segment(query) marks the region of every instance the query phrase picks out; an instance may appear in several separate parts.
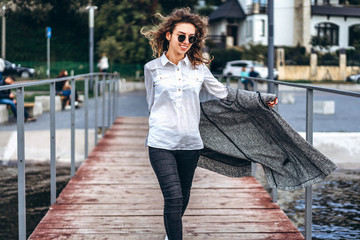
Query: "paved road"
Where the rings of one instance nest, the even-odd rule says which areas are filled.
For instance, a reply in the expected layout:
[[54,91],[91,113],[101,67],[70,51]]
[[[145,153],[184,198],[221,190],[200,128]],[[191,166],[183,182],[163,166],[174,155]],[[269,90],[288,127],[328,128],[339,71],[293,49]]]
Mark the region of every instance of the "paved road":
[[[360,132],[360,98],[355,98],[319,92],[314,91],[314,100],[331,100],[335,101],[335,114],[331,115],[314,115],[314,132]],[[305,115],[306,105],[305,92],[299,91],[295,91],[295,104],[279,104],[279,113],[298,131],[305,131]],[[118,104],[118,112],[120,116],[148,116],[147,106],[144,91],[135,91],[121,95]],[[30,131],[49,129],[50,123],[50,113],[45,113],[39,117],[37,121],[25,124],[25,130]],[[56,129],[70,128],[70,111],[62,111],[56,113]],[[75,126],[79,129],[84,127],[84,107],[75,110],[76,118]],[[95,112],[94,108],[95,104],[94,99],[89,99],[89,128],[94,128],[94,118]],[[14,119],[7,124],[0,125],[0,131],[11,131],[16,130],[16,123]],[[98,118],[98,123],[101,124],[101,114],[99,111]],[[105,122],[107,124],[107,117]]]

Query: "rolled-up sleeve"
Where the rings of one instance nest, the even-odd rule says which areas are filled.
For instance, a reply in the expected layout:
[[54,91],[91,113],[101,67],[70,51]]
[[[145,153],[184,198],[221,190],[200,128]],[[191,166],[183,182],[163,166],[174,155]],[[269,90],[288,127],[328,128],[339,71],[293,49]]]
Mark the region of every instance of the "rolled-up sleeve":
[[206,91],[212,95],[221,99],[226,98],[228,94],[228,90],[226,86],[225,86],[214,77],[208,68],[204,65],[203,66],[203,74],[204,78],[203,87]]
[[148,105],[148,109],[150,113],[151,109],[151,108],[153,104],[154,100],[154,85],[152,76],[150,71],[148,67],[145,64],[144,69],[144,79],[146,91],[146,98]]

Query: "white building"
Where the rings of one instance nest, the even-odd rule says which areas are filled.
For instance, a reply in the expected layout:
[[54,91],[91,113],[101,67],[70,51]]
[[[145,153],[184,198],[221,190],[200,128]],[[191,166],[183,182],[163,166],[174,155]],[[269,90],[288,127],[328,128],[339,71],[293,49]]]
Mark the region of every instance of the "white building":
[[[311,40],[313,36],[321,38],[326,37],[332,46],[332,51],[341,48],[348,48],[353,46],[355,41],[360,38],[360,6],[340,5],[339,3],[345,1],[335,0],[316,0],[274,0],[274,46],[295,46],[299,44],[306,47],[309,51],[311,48]],[[220,6],[209,16],[210,26],[209,31],[210,37],[216,42],[229,46],[241,46],[250,43],[260,43],[267,46],[268,29],[267,14],[267,0],[228,0]]]

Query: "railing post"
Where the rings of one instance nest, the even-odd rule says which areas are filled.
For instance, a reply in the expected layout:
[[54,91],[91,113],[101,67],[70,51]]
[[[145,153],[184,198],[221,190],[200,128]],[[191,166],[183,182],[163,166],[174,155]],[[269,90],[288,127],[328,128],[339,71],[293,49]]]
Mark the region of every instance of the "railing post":
[[242,83],[241,78],[238,78],[238,89],[242,89]]
[[230,86],[230,77],[226,77],[226,85],[229,86]]
[[254,91],[255,93],[258,89],[258,81],[257,80],[253,80],[254,86]]
[[75,105],[75,93],[76,91],[75,78],[72,78],[71,81],[71,177],[74,177],[75,175]]
[[116,98],[115,105],[115,121],[118,116],[118,109],[119,93],[119,88],[120,80],[119,75],[116,74],[115,79],[115,89],[116,95],[115,93]]
[[17,149],[18,181],[18,214],[19,230],[18,228],[19,234],[19,240],[26,240],[26,203],[25,180],[25,148],[24,141],[25,143],[24,130],[24,87],[18,87],[17,90]]
[[[312,187],[310,186],[305,188],[305,239],[307,240],[311,240],[312,238]],[[311,89],[307,89],[306,102],[306,140],[311,144],[313,144],[313,90]]]
[[94,94],[95,104],[95,124],[94,128],[95,132],[95,145],[97,145],[98,141],[98,133],[97,135],[98,127],[98,85],[99,79],[98,75],[96,75],[95,80],[95,90]]
[[[278,98],[279,94],[279,85],[275,83],[274,86],[274,93]],[[274,106],[274,108],[277,112],[278,111],[278,104]]]
[[104,136],[105,132],[105,103],[106,87],[106,78],[104,73],[102,81],[102,136]]
[[112,108],[113,106],[112,117],[112,124],[113,124],[116,118],[116,79],[114,74],[112,77],[113,94],[113,103]]
[[89,79],[87,76],[85,79],[85,100],[84,104],[85,110],[84,122],[85,132],[84,134],[85,138],[85,159],[87,159],[88,155],[88,95],[89,83]]
[[50,159],[50,186],[51,184],[50,203],[51,205],[55,203],[56,201],[56,136],[55,115],[55,82],[51,82],[50,85],[50,141],[51,145],[50,150],[51,148]]
[[[272,198],[273,202],[277,202],[277,193],[278,193],[276,188],[273,188],[272,191]],[[273,87],[274,93],[277,97],[279,93],[279,85],[277,84],[273,84]],[[275,104],[274,108],[277,112],[278,110],[278,105],[276,105]]]
[[112,76],[108,75],[108,81],[107,79],[108,87],[108,119],[107,117],[108,123],[107,125],[108,129],[109,129],[111,125],[111,90],[112,92],[111,83],[111,77]]

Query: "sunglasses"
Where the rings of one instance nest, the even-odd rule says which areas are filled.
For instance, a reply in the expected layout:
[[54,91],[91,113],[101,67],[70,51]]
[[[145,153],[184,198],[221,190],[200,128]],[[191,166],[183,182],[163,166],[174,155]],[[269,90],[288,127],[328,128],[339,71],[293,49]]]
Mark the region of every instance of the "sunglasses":
[[[178,41],[180,42],[184,42],[186,38],[186,35],[182,34],[178,35]],[[189,36],[188,39],[189,43],[193,44],[196,40],[196,37],[194,36]]]

